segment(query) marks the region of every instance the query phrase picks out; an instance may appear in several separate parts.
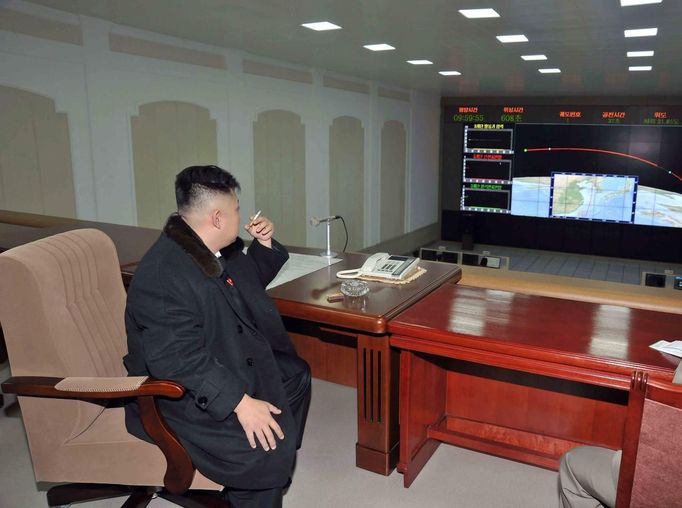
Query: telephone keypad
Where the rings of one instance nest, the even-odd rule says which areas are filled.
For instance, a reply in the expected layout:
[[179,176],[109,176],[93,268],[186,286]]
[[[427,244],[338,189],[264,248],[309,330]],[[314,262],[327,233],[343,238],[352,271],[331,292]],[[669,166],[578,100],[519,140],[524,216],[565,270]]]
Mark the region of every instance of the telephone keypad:
[[379,272],[383,272],[390,273],[394,271],[400,263],[394,262],[387,262],[389,263],[384,263],[378,270]]

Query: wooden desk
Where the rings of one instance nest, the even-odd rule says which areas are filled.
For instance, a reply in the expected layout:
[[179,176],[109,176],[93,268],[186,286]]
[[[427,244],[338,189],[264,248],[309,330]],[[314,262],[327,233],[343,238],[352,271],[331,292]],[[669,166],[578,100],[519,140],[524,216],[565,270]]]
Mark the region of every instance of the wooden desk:
[[[93,228],[102,231],[110,237],[115,244],[125,286],[129,285],[135,267],[142,257],[161,234],[160,230],[140,227],[70,219],[59,222],[59,218],[49,217],[44,217],[44,222],[40,222],[36,219],[42,217],[31,214],[22,214],[0,210],[0,221],[6,216],[6,220],[12,220],[18,223],[0,223],[0,252],[43,238],[59,233],[76,229]],[[29,220],[32,225],[27,227]]]
[[428,271],[420,277],[407,285],[393,285],[370,282],[370,293],[364,297],[332,303],[326,301],[327,294],[338,292],[342,281],[335,277],[336,271],[360,267],[368,256],[363,254],[346,253],[342,255],[342,261],[270,290],[269,294],[274,298],[298,352],[311,366],[313,376],[334,382],[357,387],[358,417],[358,440],[356,446],[356,466],[385,475],[394,469],[398,456],[398,365],[396,352],[389,347],[388,322],[402,311],[445,283],[458,281],[462,271],[455,265],[423,261],[419,264]]
[[[0,252],[16,246],[21,245],[62,232],[78,229],[91,228],[100,230],[107,234],[115,244],[119,258],[119,262],[122,267],[137,263],[161,234],[161,230],[89,221],[74,221],[72,222],[43,227],[30,227],[0,224]],[[8,230],[12,226],[12,231]],[[4,228],[8,228],[7,233]]]
[[400,461],[397,468],[404,473],[405,487],[410,485],[441,441],[553,469],[558,468],[558,458],[567,450],[580,444],[592,444],[621,449],[630,375],[634,369],[647,371],[652,379],[671,380],[679,360],[647,347],[656,340],[679,338],[682,328],[682,315],[461,286],[444,285],[389,322],[390,344],[400,350]]

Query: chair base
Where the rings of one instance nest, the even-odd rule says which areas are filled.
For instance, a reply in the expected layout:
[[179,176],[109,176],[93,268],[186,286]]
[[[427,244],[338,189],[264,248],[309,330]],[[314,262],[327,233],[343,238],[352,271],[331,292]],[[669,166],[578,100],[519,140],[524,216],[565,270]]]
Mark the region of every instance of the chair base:
[[228,502],[223,499],[220,492],[205,490],[191,490],[182,495],[173,494],[159,487],[137,487],[122,485],[76,483],[60,485],[50,488],[47,493],[48,507],[62,507],[81,502],[117,497],[129,496],[121,508],[143,508],[147,506],[154,496],[158,496],[185,508],[229,508]]

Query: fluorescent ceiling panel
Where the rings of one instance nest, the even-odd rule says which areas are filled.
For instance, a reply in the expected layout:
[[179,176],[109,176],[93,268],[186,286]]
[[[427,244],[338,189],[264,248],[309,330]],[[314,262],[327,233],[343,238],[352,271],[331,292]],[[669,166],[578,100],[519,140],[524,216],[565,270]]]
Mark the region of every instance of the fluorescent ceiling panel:
[[323,21],[321,22],[317,22],[305,23],[300,26],[302,26],[316,31],[320,31],[337,30],[343,28],[327,21]]
[[393,50],[396,48],[388,44],[383,43],[379,44],[375,44],[365,45],[363,47],[369,50],[374,51],[384,51]]
[[539,54],[535,55],[522,55],[521,58],[526,61],[532,61],[547,60],[547,56],[543,54]]
[[661,3],[663,1],[661,0],[620,0],[620,5],[623,7],[640,5],[651,4]]
[[457,76],[461,75],[461,72],[454,70],[450,70],[448,71],[439,71],[439,75],[440,74],[444,76]]
[[558,68],[542,68],[537,70],[540,71],[538,72],[545,74],[561,73],[560,72],[562,71]]
[[629,66],[628,70],[631,71],[650,71],[652,70],[652,66],[648,65],[650,66]]
[[637,37],[656,36],[658,28],[643,28],[641,29],[632,29],[624,30],[624,36],[627,38],[633,37]]
[[652,50],[647,50],[643,51],[628,51],[627,53],[627,57],[631,58],[642,57],[649,57],[654,56],[654,51]]
[[522,34],[518,34],[514,35],[499,35],[495,37],[502,43],[504,43],[529,42],[526,36]]
[[413,65],[431,65],[434,63],[428,60],[408,60],[407,63],[409,63]]
[[496,18],[501,16],[494,9],[490,8],[481,8],[477,9],[460,9],[459,12],[467,18]]

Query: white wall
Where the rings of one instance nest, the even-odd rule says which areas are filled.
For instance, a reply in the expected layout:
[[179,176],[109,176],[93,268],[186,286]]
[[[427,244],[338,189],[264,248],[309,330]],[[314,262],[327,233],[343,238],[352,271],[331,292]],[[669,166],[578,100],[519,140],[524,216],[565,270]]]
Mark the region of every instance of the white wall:
[[[398,120],[404,123],[407,135],[406,233],[438,221],[438,175],[439,97],[407,90],[409,101],[379,97],[378,86],[390,86],[390,83],[369,83],[369,95],[322,86],[323,72],[316,69],[302,69],[313,74],[312,84],[242,73],[242,58],[262,60],[236,50],[214,47],[112,24],[101,20],[68,14],[16,0],[3,2],[2,7],[81,27],[84,45],[70,44],[0,29],[0,84],[38,93],[54,99],[57,111],[68,114],[78,218],[135,225],[136,218],[130,120],[142,103],[166,100],[186,101],[208,108],[217,126],[219,164],[233,172],[242,185],[241,201],[244,215],[254,212],[253,171],[253,123],[260,112],[272,109],[285,109],[300,115],[306,130],[306,200],[308,215],[324,216],[329,214],[329,127],[336,116],[349,115],[360,119],[365,130],[365,246],[379,241],[379,213],[378,192],[381,149],[381,129],[385,121]],[[214,68],[114,52],[109,49],[109,33],[224,55],[228,69]],[[324,245],[324,229],[307,226],[308,245]],[[276,65],[301,68],[284,62],[267,61]],[[362,81],[351,77],[341,78]]]

